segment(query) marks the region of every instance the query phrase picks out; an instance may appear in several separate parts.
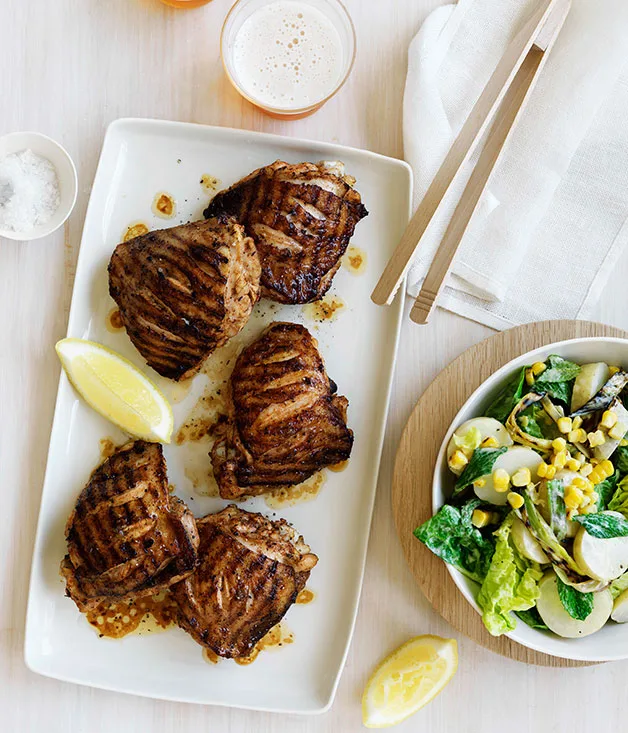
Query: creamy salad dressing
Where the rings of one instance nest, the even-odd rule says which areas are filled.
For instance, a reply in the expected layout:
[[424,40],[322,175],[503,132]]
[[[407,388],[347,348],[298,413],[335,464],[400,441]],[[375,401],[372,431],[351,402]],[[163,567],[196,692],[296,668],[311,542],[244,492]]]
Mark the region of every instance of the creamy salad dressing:
[[282,109],[297,109],[307,107],[323,100],[334,91],[340,80],[343,72],[343,49],[340,37],[332,22],[320,11],[308,4],[294,1],[279,0],[254,12],[242,25],[235,38],[233,49],[233,63],[240,85],[247,95],[266,106]]

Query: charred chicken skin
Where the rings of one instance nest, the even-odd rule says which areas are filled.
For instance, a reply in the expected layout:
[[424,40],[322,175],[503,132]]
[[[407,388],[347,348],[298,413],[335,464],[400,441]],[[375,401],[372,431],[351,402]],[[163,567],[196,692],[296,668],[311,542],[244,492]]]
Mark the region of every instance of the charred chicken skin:
[[121,447],[95,470],[79,497],[66,525],[67,554],[62,563],[61,572],[66,581],[66,591],[81,611],[87,611],[105,601],[129,600],[157,593],[190,574],[194,569],[197,559],[198,536],[194,518],[183,502],[169,495],[166,468],[161,445],[138,440]]
[[254,240],[260,256],[262,296],[287,304],[307,303],[321,298],[329,288],[357,223],[368,214],[359,194],[353,187],[354,179],[344,175],[342,163],[326,164],[301,163],[294,165],[277,161],[255,171],[226,190],[217,194],[203,214],[208,218],[224,213],[234,216]]
[[222,497],[230,499],[259,494],[278,487],[300,483],[325,466],[336,464],[349,458],[354,436],[346,424],[347,398],[335,394],[336,386],[328,377],[315,340],[306,328],[298,324],[277,322],[269,327],[260,339],[245,349],[237,360],[230,381],[230,401],[228,418],[215,429],[216,438],[211,454],[213,469]]
[[319,560],[293,529],[283,520],[272,521],[260,515],[229,506],[221,512],[198,519],[197,524],[200,538],[199,555],[200,561],[196,572],[172,587],[172,594],[179,608],[178,624],[199,643],[223,657],[243,657],[249,654],[260,639],[281,620],[305,585],[311,570]]
[[117,246],[109,264],[109,289],[120,310],[122,321],[132,342],[150,366],[163,376],[176,380],[184,379],[195,374],[209,355],[242,329],[259,297],[260,279],[260,263],[253,241],[235,221],[224,216],[145,234]]

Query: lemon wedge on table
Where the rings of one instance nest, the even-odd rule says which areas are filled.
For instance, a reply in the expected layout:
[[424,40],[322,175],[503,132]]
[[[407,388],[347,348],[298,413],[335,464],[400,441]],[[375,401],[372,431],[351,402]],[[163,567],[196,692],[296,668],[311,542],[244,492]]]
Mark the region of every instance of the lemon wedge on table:
[[95,342],[73,338],[67,338],[58,342],[55,348],[70,382],[88,404],[95,410],[129,434],[150,441],[169,443],[173,427],[173,414],[169,403],[157,387],[129,361],[113,351]]
[[380,663],[373,673],[367,684],[362,701],[363,722],[366,727],[373,728],[389,727],[401,722],[417,711],[440,693],[456,672],[458,664],[457,644],[454,639],[444,639],[437,636],[426,635],[414,638],[403,645]]

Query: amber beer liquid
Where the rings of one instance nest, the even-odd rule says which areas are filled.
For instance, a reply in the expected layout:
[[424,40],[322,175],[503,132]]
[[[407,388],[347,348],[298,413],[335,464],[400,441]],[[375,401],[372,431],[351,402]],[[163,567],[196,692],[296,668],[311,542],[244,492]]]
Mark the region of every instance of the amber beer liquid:
[[175,8],[188,9],[198,7],[207,4],[212,0],[160,0],[165,4]]

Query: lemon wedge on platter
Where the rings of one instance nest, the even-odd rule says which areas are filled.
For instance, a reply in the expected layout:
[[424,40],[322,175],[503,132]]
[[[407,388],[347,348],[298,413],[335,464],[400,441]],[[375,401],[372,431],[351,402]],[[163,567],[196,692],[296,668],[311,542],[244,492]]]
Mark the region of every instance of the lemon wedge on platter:
[[70,382],[85,401],[96,411],[132,436],[154,442],[169,443],[173,428],[173,413],[170,405],[157,386],[130,362],[115,352],[95,342],[73,338],[67,338],[58,342],[55,348]]
[[436,636],[427,635],[414,638],[403,645],[381,662],[368,681],[362,699],[363,722],[366,727],[373,728],[389,727],[401,722],[420,709],[440,693],[456,672],[458,664],[457,644],[454,639],[446,639]]

